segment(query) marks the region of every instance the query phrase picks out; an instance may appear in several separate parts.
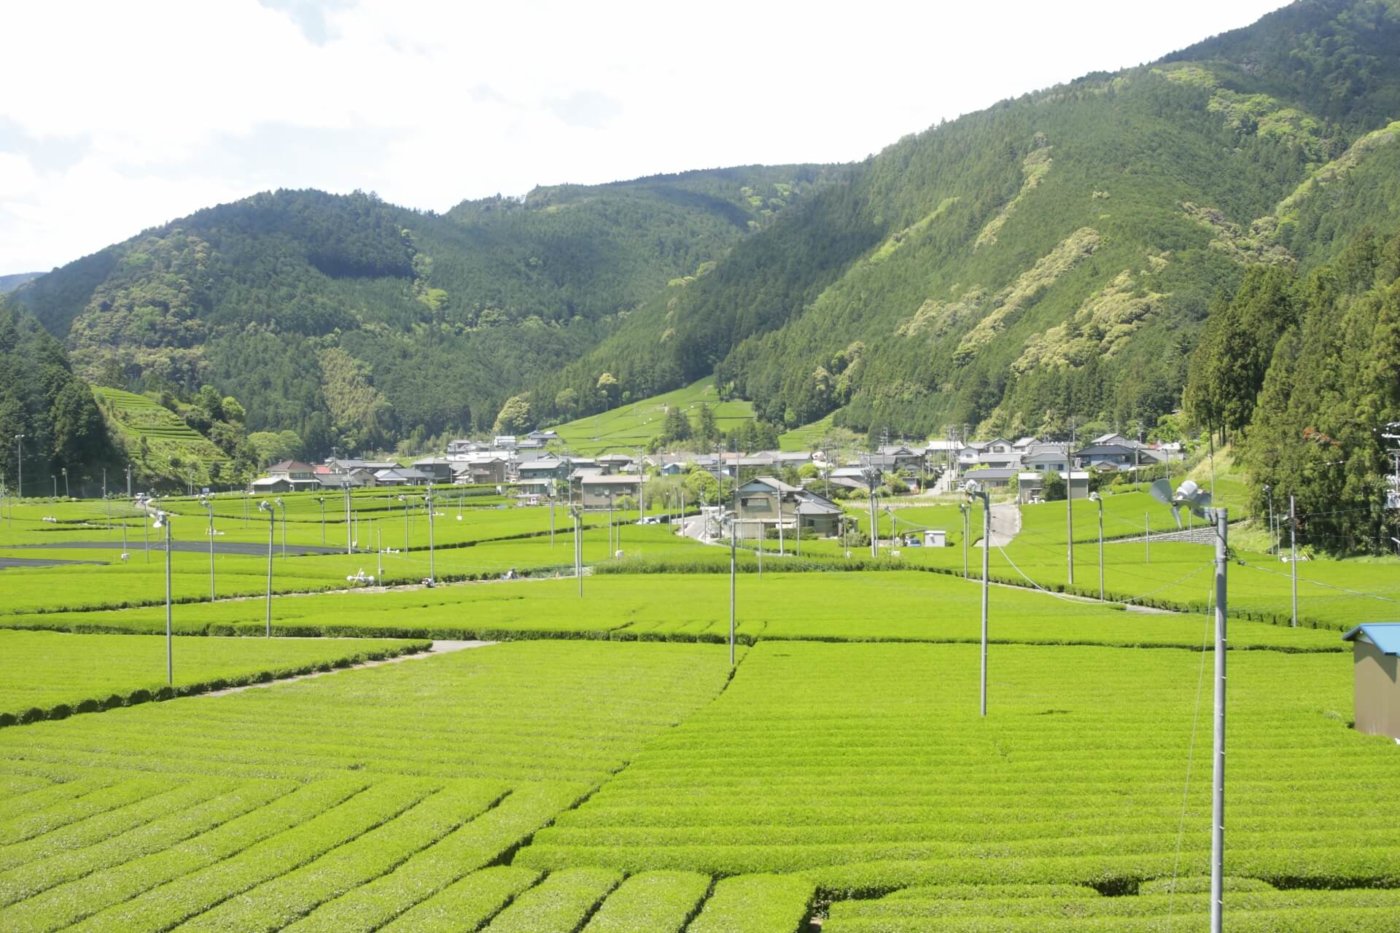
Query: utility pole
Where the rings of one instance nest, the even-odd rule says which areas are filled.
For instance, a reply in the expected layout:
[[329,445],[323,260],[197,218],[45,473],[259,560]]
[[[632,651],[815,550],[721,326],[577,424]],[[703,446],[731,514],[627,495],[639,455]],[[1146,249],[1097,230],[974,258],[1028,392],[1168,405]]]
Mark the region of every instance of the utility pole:
[[207,532],[209,543],[210,573],[210,600],[212,604],[216,599],[215,574],[215,554],[214,539],[215,535],[214,516],[214,505],[206,496],[201,496],[198,503],[207,510],[209,519]]
[[1275,535],[1275,531],[1272,486],[1266,483],[1262,489],[1267,498],[1268,506],[1268,524],[1270,535],[1270,542],[1269,553],[1277,554],[1277,539]]
[[1104,572],[1104,556],[1103,547],[1104,543],[1103,522],[1103,499],[1096,491],[1088,496],[1097,505],[1098,532],[1099,593],[1099,597],[1102,602],[1105,597]]
[[573,520],[574,540],[574,567],[579,597],[583,597],[582,550],[581,527],[581,507],[570,503],[569,511]]
[[429,536],[429,580],[436,584],[434,553],[434,499],[430,486],[429,491],[425,496],[425,505],[428,514]]
[[1070,418],[1071,439],[1066,449],[1066,488],[1067,548],[1067,582],[1069,586],[1074,586],[1074,554],[1072,508],[1073,496],[1073,456],[1072,451],[1075,440],[1075,428],[1074,419]]
[[267,512],[269,520],[269,535],[268,539],[265,610],[266,626],[266,638],[271,636],[272,603],[273,557],[275,537],[276,517],[274,508],[268,501],[264,500],[259,503],[259,511]]
[[1295,507],[1295,496],[1290,493],[1289,502],[1290,537],[1291,555],[1290,559],[1291,569],[1291,627],[1297,627],[1298,623],[1297,568],[1297,558],[1296,535],[1297,523]]
[[173,688],[172,612],[172,528],[169,513],[157,509],[155,527],[163,527],[165,540],[165,623],[167,666],[167,685]]
[[1225,741],[1226,707],[1227,586],[1228,550],[1228,511],[1220,508],[1214,515],[1216,527],[1215,604],[1216,639],[1215,646],[1215,687],[1214,691],[1215,725],[1213,740],[1212,841],[1211,906],[1211,930],[1216,933],[1223,929],[1223,893]]
[[989,583],[989,564],[991,520],[989,491],[974,480],[969,480],[964,487],[964,492],[969,503],[978,498],[982,500],[984,520],[983,555],[982,566],[981,599],[980,681],[980,715],[984,718],[987,714],[988,635]]
[[737,546],[737,530],[738,518],[737,507],[738,497],[737,454],[736,450],[736,475],[732,495],[730,529],[730,563],[729,586],[729,658],[732,670],[735,666],[736,604]]
[[962,517],[962,540],[963,574],[964,579],[969,578],[968,553],[970,530],[970,504],[966,501],[960,501],[959,507]]
[[878,559],[878,528],[876,491],[880,476],[880,472],[872,457],[867,466],[864,473],[869,488],[870,532],[870,546],[872,559]]

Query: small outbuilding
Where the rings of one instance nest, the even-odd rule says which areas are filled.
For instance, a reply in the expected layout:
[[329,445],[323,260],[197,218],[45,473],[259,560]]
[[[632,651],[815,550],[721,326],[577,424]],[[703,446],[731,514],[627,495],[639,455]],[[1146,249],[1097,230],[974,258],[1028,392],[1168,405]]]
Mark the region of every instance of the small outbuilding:
[[1400,741],[1400,680],[1397,676],[1397,667],[1400,663],[1400,623],[1366,623],[1358,626],[1345,634],[1342,639],[1353,643],[1354,669],[1354,727],[1361,732],[1388,736]]

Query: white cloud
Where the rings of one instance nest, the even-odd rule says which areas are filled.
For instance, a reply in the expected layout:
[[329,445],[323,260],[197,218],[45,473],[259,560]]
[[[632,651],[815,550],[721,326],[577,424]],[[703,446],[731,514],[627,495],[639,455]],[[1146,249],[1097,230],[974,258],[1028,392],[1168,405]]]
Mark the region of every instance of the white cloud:
[[6,17],[7,48],[0,65],[0,273],[47,268],[205,206],[278,186],[366,189],[408,206],[441,210],[467,197],[523,192],[537,184],[594,183],[655,173],[734,164],[857,160],[935,122],[1086,73],[1135,65],[1229,28],[1246,25],[1282,0],[1148,4],[1087,0],[1070,4],[1016,2],[995,4],[887,3],[829,10],[806,3],[713,2],[699,7],[626,1],[590,5],[560,0],[495,4],[418,0],[199,0],[9,4]]

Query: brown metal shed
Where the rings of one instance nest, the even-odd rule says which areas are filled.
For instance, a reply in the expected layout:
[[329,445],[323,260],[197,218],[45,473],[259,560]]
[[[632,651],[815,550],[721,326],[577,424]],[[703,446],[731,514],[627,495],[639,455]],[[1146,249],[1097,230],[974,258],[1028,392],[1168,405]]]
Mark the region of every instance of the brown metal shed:
[[1400,742],[1400,629],[1400,623],[1368,623],[1356,627],[1342,637],[1353,643],[1354,665],[1354,720],[1357,731],[1389,736]]

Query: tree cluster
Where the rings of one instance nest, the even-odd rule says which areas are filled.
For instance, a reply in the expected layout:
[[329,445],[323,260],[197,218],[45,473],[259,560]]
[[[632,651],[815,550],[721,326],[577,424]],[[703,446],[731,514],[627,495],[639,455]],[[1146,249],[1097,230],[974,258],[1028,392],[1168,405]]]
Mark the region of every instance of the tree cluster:
[[7,488],[14,491],[20,470],[15,458],[23,457],[24,495],[46,495],[52,492],[48,477],[67,469],[70,490],[92,487],[103,466],[114,466],[116,458],[102,418],[88,385],[74,374],[64,349],[29,315],[0,297],[0,435],[9,450],[0,460],[5,466]]
[[1256,514],[1262,514],[1271,491],[1275,500],[1295,495],[1301,541],[1320,550],[1337,553],[1392,550],[1391,538],[1400,537],[1400,511],[1385,509],[1386,476],[1392,468],[1384,426],[1400,418],[1400,238],[1363,234],[1332,262],[1286,284],[1291,303],[1298,310],[1268,353],[1269,360],[1241,447],[1249,471]]

